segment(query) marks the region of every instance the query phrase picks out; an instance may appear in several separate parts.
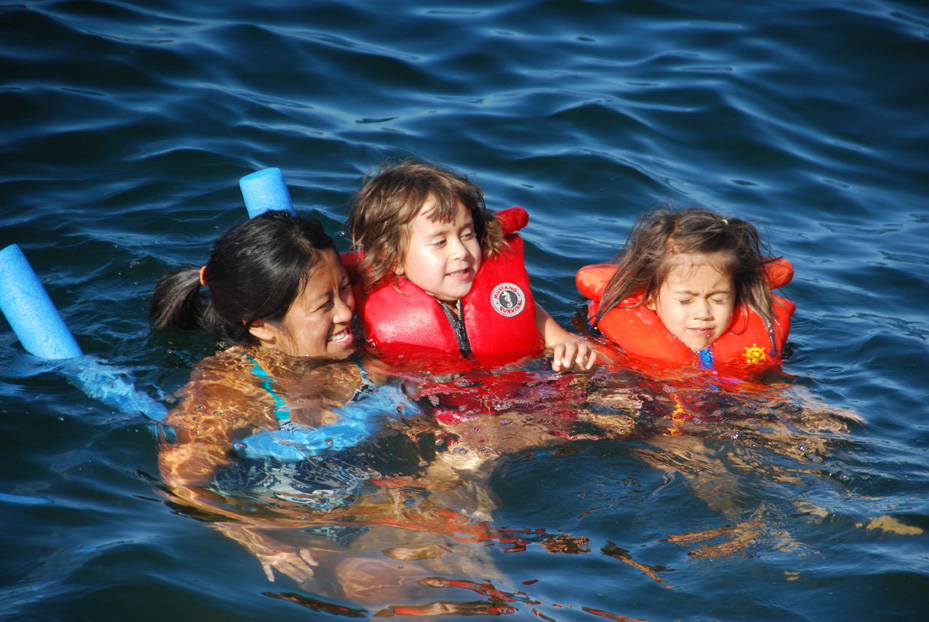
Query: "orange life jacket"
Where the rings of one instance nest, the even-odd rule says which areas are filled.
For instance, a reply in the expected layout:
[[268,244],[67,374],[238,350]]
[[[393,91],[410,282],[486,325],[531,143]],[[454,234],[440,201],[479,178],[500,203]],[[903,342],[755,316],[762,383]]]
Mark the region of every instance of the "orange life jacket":
[[[783,349],[789,333],[791,316],[796,308],[795,303],[772,292],[775,320],[773,344],[761,317],[744,304],[737,305],[730,328],[708,348],[698,353],[692,350],[669,332],[655,312],[643,304],[644,294],[640,292],[625,300],[605,314],[596,328],[631,357],[665,368],[691,366],[713,369],[723,368],[753,372],[776,366],[780,363]],[[596,314],[607,284],[617,269],[617,264],[596,264],[581,268],[576,275],[578,290],[591,301],[588,305],[588,318],[592,321]],[[793,276],[793,267],[785,258],[776,258],[765,265],[768,287],[773,290],[789,283]]]

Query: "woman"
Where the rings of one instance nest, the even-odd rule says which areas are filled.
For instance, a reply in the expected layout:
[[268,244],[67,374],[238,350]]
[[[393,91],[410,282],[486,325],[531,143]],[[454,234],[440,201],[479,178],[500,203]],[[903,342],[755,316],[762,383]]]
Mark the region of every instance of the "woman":
[[[347,403],[361,383],[361,367],[347,360],[355,353],[351,327],[353,302],[351,287],[332,240],[318,222],[299,218],[283,212],[270,212],[235,227],[218,239],[206,266],[182,266],[161,277],[153,292],[150,311],[154,328],[203,329],[233,346],[202,362],[180,394],[182,404],[165,418],[175,437],[161,449],[159,460],[164,480],[181,498],[221,514],[241,515],[228,509],[222,497],[209,489],[218,471],[235,465],[233,443],[264,429],[277,429],[288,423],[317,426],[333,418],[330,409]],[[311,558],[306,550],[283,550],[244,525],[232,523],[224,531],[256,552],[270,578],[272,566],[295,576],[310,573]]]
[[[393,483],[370,481],[378,474],[354,451],[319,459],[276,459],[272,454],[249,458],[250,441],[269,431],[316,428],[348,417],[351,407],[367,408],[366,418],[400,415],[410,401],[386,376],[370,374],[376,362],[357,356],[351,330],[353,302],[351,286],[332,241],[318,223],[281,212],[268,212],[234,228],[217,240],[206,267],[183,266],[161,277],[153,293],[150,314],[155,328],[204,329],[231,346],[200,363],[180,393],[181,403],[165,418],[166,431],[159,458],[163,479],[173,495],[255,554],[272,582],[275,568],[316,592],[345,596],[357,602],[384,603],[413,597],[415,592],[435,592],[436,586],[415,583],[425,577],[449,572],[460,575],[464,561],[474,566],[483,555],[483,542],[504,537],[459,512],[474,503],[466,485],[447,469],[427,477],[401,477],[392,469]],[[413,472],[424,459],[413,449]],[[325,576],[313,576],[317,562],[326,568]],[[478,576],[493,576],[492,569],[482,568]],[[402,540],[405,546],[383,546]]]

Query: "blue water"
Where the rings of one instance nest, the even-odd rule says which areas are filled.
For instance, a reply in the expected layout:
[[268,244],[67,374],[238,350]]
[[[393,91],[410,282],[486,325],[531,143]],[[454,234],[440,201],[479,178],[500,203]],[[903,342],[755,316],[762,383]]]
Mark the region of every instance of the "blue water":
[[[204,261],[217,234],[246,218],[236,180],[270,165],[283,169],[296,206],[337,232],[364,173],[390,155],[413,154],[456,167],[482,184],[490,208],[524,205],[532,217],[524,236],[535,292],[561,325],[583,327],[582,303],[572,280],[578,267],[607,259],[619,248],[636,216],[655,204],[704,205],[757,222],[775,250],[793,261],[797,277],[784,291],[798,303],[785,366],[789,398],[859,415],[866,423],[809,436],[823,442],[812,452],[801,429],[781,448],[751,442],[753,421],[722,419],[676,438],[641,416],[656,434],[577,442],[501,457],[489,483],[501,504],[491,514],[494,527],[565,535],[576,543],[555,554],[534,535],[521,552],[491,543],[482,548],[499,573],[492,582],[515,597],[508,618],[524,620],[917,620],[929,618],[929,371],[929,80],[929,12],[922,3],[880,0],[740,2],[510,0],[506,2],[155,2],[62,0],[0,6],[0,246],[20,244],[84,351],[130,374],[136,386],[160,400],[185,383],[193,365],[216,348],[206,335],[151,334],[145,312],[152,285],[170,266]],[[158,474],[156,428],[142,416],[115,411],[74,387],[60,368],[27,355],[0,319],[0,617],[7,620],[305,620],[337,617],[308,602],[337,602],[372,617],[375,611],[308,590],[283,576],[270,583],[253,555],[168,499]],[[739,524],[757,528],[726,553],[700,547],[734,542]],[[595,378],[606,389],[634,381],[619,373]],[[462,588],[459,600],[488,602],[488,597]],[[677,536],[711,531],[722,535],[690,542]],[[658,400],[661,386],[639,389]]]

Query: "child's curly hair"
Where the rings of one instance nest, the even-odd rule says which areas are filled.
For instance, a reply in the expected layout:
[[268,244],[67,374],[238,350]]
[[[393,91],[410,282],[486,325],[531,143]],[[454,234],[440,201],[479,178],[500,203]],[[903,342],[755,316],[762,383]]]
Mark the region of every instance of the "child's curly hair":
[[454,219],[459,202],[469,211],[473,219],[475,232],[485,258],[494,256],[507,246],[501,226],[486,208],[481,189],[465,176],[432,164],[412,160],[389,161],[368,173],[359,192],[353,198],[345,227],[354,247],[365,252],[358,268],[367,290],[401,267],[409,242],[411,224],[424,204],[432,197],[436,201],[431,220],[439,222],[450,222]]

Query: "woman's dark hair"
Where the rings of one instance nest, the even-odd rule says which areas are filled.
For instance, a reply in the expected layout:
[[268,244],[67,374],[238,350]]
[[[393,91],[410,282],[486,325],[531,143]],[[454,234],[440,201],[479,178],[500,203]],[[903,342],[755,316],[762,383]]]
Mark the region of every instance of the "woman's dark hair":
[[[230,343],[243,344],[255,342],[248,329],[258,319],[275,322],[280,321],[303,290],[311,274],[326,251],[336,252],[334,242],[316,219],[306,219],[280,211],[267,212],[231,229],[216,241],[208,262],[204,268],[191,265],[182,266],[164,275],[154,287],[149,314],[157,330],[171,327],[189,330],[203,328],[215,336]],[[201,277],[208,290],[207,296],[201,292]]]
[[706,208],[689,208],[684,210],[657,209],[644,214],[634,226],[625,245],[614,260],[619,266],[607,285],[594,321],[595,326],[608,311],[616,307],[624,308],[624,301],[640,292],[645,295],[638,304],[643,304],[656,295],[662,284],[675,266],[676,257],[683,254],[697,254],[708,255],[719,272],[731,276],[735,285],[736,304],[745,304],[761,317],[773,342],[774,318],[773,299],[766,280],[765,264],[772,260],[756,228],[749,222],[736,218],[727,219]]

